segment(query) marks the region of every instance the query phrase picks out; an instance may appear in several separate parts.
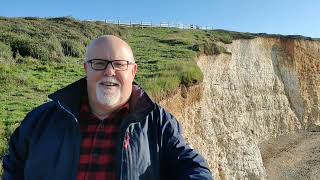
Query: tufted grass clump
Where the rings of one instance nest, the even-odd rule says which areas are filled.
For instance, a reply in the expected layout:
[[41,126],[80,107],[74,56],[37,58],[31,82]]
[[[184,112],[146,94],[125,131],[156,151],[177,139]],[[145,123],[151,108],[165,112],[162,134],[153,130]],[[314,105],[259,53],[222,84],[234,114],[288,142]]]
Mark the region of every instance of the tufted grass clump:
[[13,60],[12,54],[11,47],[6,44],[2,42],[0,42],[0,63],[6,63],[10,64],[14,63],[14,58]]
[[65,57],[66,56],[78,57],[79,58],[84,56],[85,50],[84,45],[80,43],[77,41],[69,39],[65,40],[62,40],[61,43]]

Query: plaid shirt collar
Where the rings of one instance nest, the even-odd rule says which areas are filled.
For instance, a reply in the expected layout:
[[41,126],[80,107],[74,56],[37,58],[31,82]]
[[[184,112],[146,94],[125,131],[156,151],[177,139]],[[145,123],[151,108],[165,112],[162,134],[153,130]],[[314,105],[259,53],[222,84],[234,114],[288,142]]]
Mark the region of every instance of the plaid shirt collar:
[[[80,110],[80,114],[82,115],[81,119],[85,119],[87,121],[101,121],[97,116],[92,113],[89,104],[88,97],[86,96],[84,97],[83,97],[81,106]],[[118,120],[120,119],[129,113],[129,102],[128,100],[125,104],[115,111],[110,114],[106,119],[103,119],[103,121],[107,121],[110,123],[116,120]]]

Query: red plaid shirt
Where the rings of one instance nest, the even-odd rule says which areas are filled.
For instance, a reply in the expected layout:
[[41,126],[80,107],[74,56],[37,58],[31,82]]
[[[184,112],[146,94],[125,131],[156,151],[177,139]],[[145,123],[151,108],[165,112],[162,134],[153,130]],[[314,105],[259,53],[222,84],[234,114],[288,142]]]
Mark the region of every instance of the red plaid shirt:
[[99,180],[106,179],[111,180],[115,180],[116,176],[115,167],[115,156],[116,146],[118,139],[120,128],[121,119],[129,112],[129,103],[126,104],[116,112],[112,113],[109,117],[103,120],[99,119],[91,113],[88,102],[88,98],[84,98],[81,106],[79,122],[80,126],[80,130],[82,135],[82,140],[80,152],[80,159],[77,174],[77,180],[91,180],[95,179]]

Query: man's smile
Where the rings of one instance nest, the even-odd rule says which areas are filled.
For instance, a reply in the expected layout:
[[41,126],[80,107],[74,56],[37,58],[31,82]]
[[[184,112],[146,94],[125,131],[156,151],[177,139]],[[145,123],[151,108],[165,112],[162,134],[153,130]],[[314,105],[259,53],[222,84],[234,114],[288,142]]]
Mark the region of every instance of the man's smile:
[[118,83],[110,82],[101,82],[100,85],[106,86],[110,87],[108,86],[119,86],[119,84]]

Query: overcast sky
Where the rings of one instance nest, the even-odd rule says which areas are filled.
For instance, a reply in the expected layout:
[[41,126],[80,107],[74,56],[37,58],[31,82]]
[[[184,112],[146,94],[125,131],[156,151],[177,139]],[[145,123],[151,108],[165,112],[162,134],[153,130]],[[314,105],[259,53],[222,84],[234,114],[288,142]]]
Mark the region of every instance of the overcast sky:
[[208,26],[217,29],[223,29],[243,32],[264,33],[291,35],[302,35],[316,38],[320,38],[320,0],[221,0],[52,0],[48,1],[42,0],[2,0],[0,8],[0,16],[11,17],[23,17],[27,16],[40,17],[49,17],[72,16],[77,19],[94,20],[108,20],[126,22],[132,21],[133,22],[152,22],[158,24],[161,22],[166,22],[184,24],[193,24],[201,26]]

